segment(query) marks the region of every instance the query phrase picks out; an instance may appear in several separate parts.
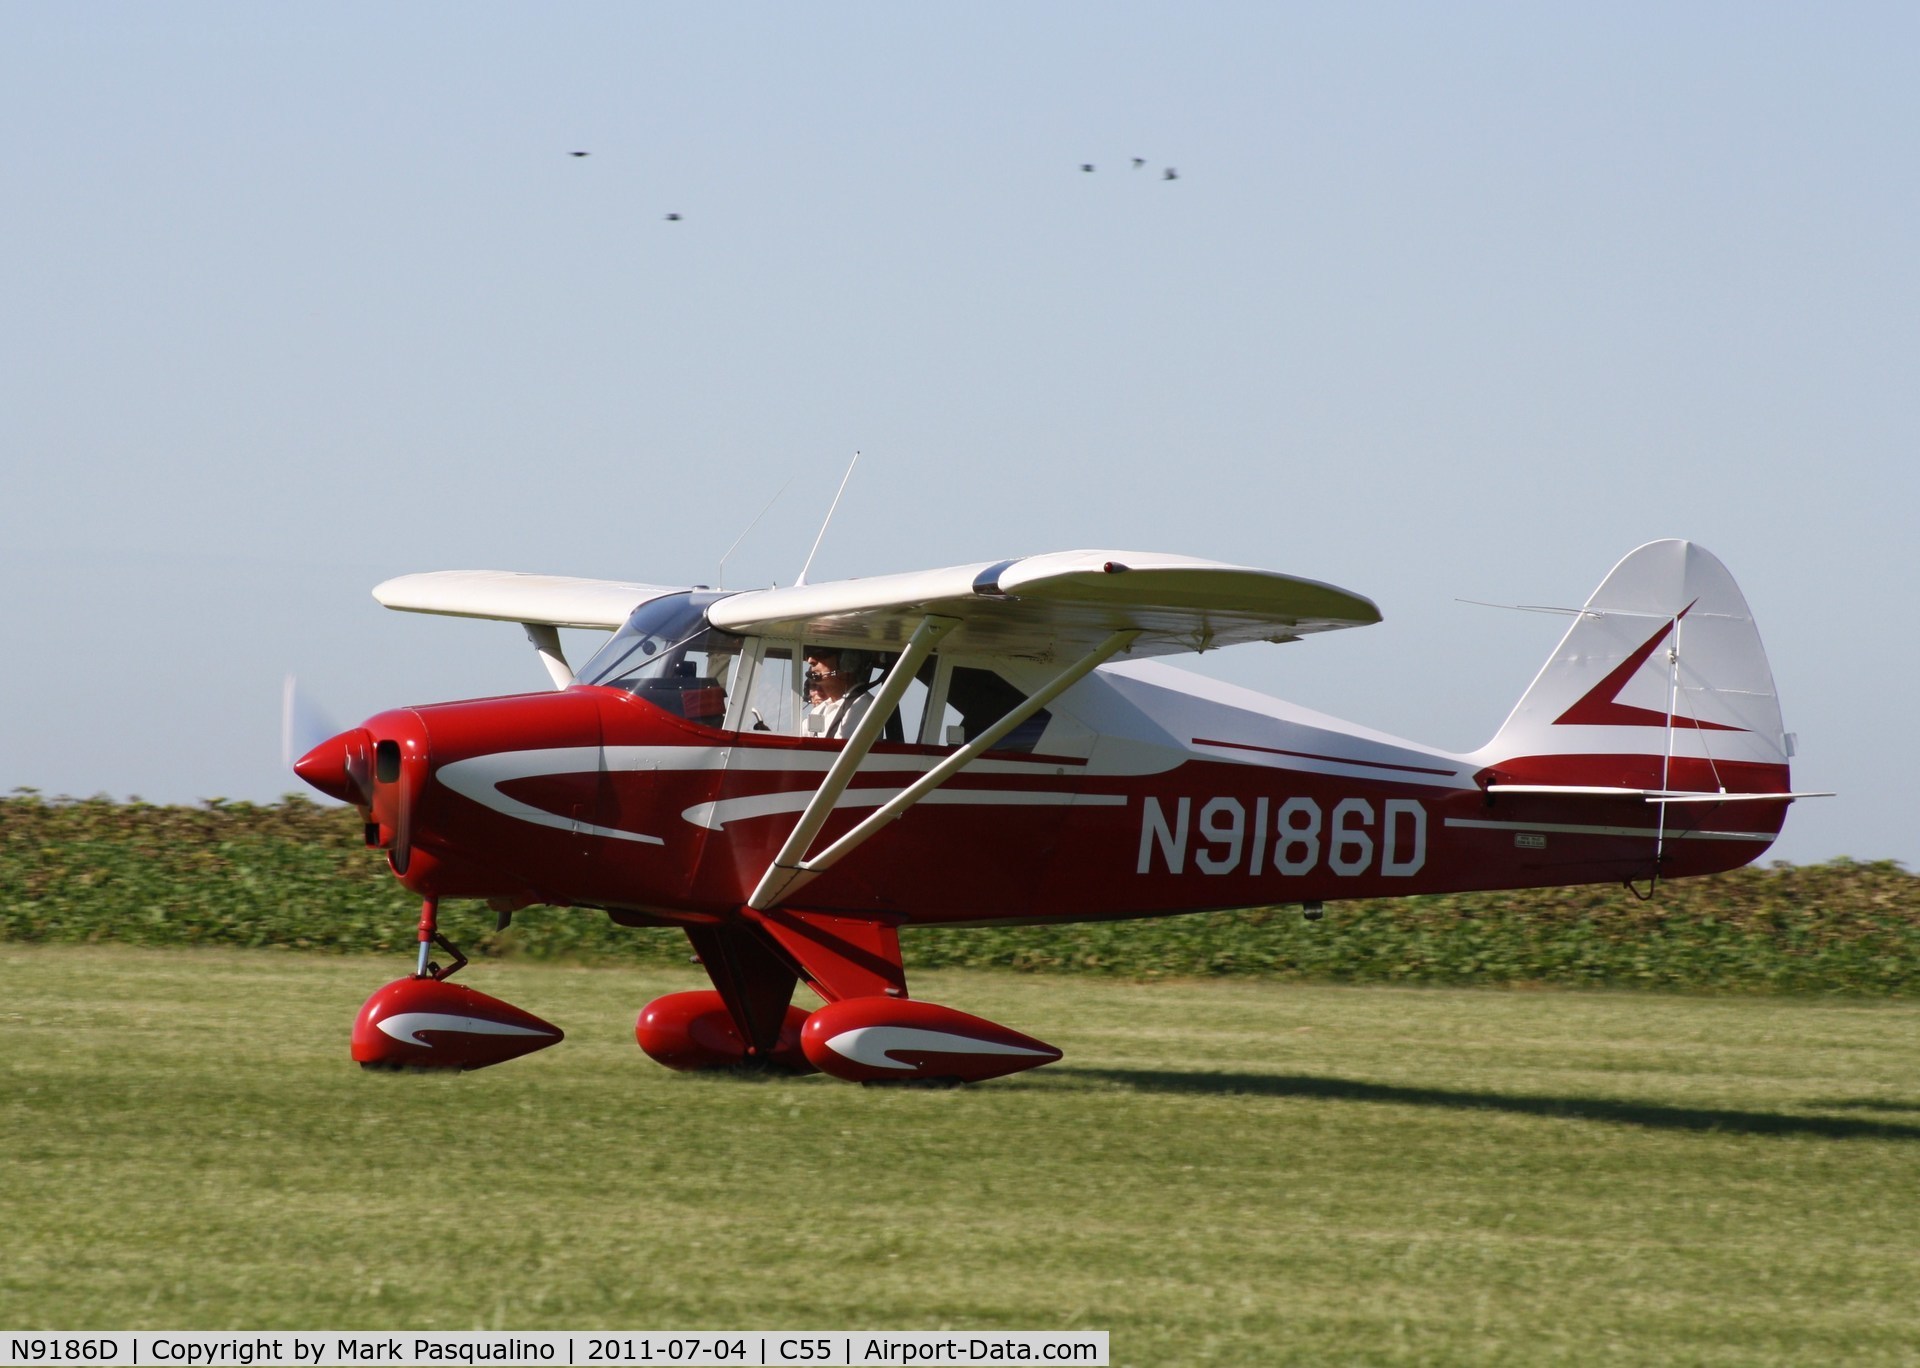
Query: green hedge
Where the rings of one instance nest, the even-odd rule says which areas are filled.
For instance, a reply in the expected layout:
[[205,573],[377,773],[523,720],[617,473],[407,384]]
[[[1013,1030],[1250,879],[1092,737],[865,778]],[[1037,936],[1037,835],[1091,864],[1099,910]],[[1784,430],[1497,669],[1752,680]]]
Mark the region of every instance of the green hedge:
[[[910,928],[902,940],[910,968],[962,966],[1101,973],[1132,977],[1239,975],[1361,983],[1629,986],[1747,992],[1906,994],[1920,991],[1920,879],[1892,862],[1842,861],[1810,866],[1776,865],[1663,885],[1649,902],[1613,886],[1331,903],[1317,924],[1291,910],[1262,909],[1143,921],[1009,929]],[[25,789],[0,802],[0,941],[89,942],[411,952],[418,904],[362,844],[355,814],[292,797],[269,807],[217,801],[194,808],[46,799]],[[540,908],[523,911],[505,936],[494,935],[492,915],[476,903],[449,903],[442,924],[471,953],[685,964],[689,951],[679,932],[623,930],[598,913]]]

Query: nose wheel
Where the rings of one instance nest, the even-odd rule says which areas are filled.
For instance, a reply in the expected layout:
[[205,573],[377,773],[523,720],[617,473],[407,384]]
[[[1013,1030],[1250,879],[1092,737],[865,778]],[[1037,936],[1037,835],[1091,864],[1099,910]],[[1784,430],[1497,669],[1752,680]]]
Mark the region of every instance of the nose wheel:
[[[474,989],[447,981],[470,961],[437,927],[437,900],[428,897],[422,905],[416,973],[383,986],[367,999],[353,1025],[352,1057],[366,1069],[471,1071],[558,1044],[565,1036],[560,1029],[529,1012]],[[451,958],[445,967],[430,959],[436,945]]]

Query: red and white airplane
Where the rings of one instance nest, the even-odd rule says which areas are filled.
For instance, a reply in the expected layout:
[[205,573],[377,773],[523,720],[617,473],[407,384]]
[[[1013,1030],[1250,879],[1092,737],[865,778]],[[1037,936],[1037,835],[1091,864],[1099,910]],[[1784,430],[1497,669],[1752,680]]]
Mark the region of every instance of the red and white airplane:
[[[1249,642],[1282,642],[1380,620],[1368,598],[1306,578],[1173,555],[1083,550],[874,578],[735,593],[477,570],[402,576],[373,591],[387,608],[521,622],[556,684],[554,691],[390,710],[314,747],[295,766],[308,784],[363,811],[367,841],[423,900],[417,972],[374,993],[354,1026],[353,1057],[372,1066],[480,1068],[557,1042],[557,1027],[448,978],[465,960],[437,931],[440,899],[483,899],[504,918],[534,903],[601,910],[622,926],[683,928],[713,984],[649,1003],[636,1028],[645,1053],[673,1069],[767,1066],[869,1082],[978,1081],[1058,1060],[1054,1047],[998,1024],[909,996],[899,946],[903,926],[1119,919],[1332,899],[1669,878],[1738,868],[1767,850],[1795,797],[1775,686],[1745,599],[1720,561],[1697,545],[1672,539],[1638,547],[1606,576],[1492,741],[1465,755],[1422,746],[1188,673],[1152,658]],[[558,628],[608,628],[614,635],[577,673],[561,655]],[[791,1001],[802,980],[824,1003],[810,1010]],[[436,941],[454,957],[450,969],[429,961]]]

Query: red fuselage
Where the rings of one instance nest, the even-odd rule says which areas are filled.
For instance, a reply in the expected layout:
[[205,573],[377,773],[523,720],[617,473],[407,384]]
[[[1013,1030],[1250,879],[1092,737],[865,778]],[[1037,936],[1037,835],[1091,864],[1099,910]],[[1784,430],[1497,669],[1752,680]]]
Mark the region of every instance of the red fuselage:
[[[1756,858],[1779,829],[1787,803],[1692,804],[1667,811],[1614,798],[1487,794],[1489,781],[1660,788],[1716,783],[1755,792],[1786,787],[1774,766],[1719,766],[1711,777],[1681,759],[1663,777],[1649,755],[1524,757],[1476,774],[1442,757],[1340,761],[1341,774],[1291,766],[1291,761],[1340,760],[1225,738],[1194,737],[1174,760],[1122,773],[1091,755],[995,754],[961,773],[805,889],[808,908],[915,923],[1107,919],[1348,898],[1645,879],[1656,869],[1667,878],[1734,868]],[[562,691],[393,710],[363,725],[372,743],[398,743],[401,776],[374,785],[369,840],[391,847],[404,805],[410,853],[401,882],[426,896],[594,906],[676,923],[726,919],[747,901],[842,742],[702,727],[619,690],[579,686]],[[815,844],[829,843],[946,753],[935,746],[876,744]],[[328,782],[310,756],[302,772],[324,789]]]

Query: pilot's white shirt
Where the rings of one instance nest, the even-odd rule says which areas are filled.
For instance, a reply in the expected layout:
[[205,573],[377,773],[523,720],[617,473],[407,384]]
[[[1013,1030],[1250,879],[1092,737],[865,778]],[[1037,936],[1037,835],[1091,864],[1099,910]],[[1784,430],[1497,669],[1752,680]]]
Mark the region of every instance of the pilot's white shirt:
[[806,704],[803,716],[803,728],[806,734],[835,738],[844,738],[851,735],[872,705],[873,699],[870,692],[862,691],[833,700]]

